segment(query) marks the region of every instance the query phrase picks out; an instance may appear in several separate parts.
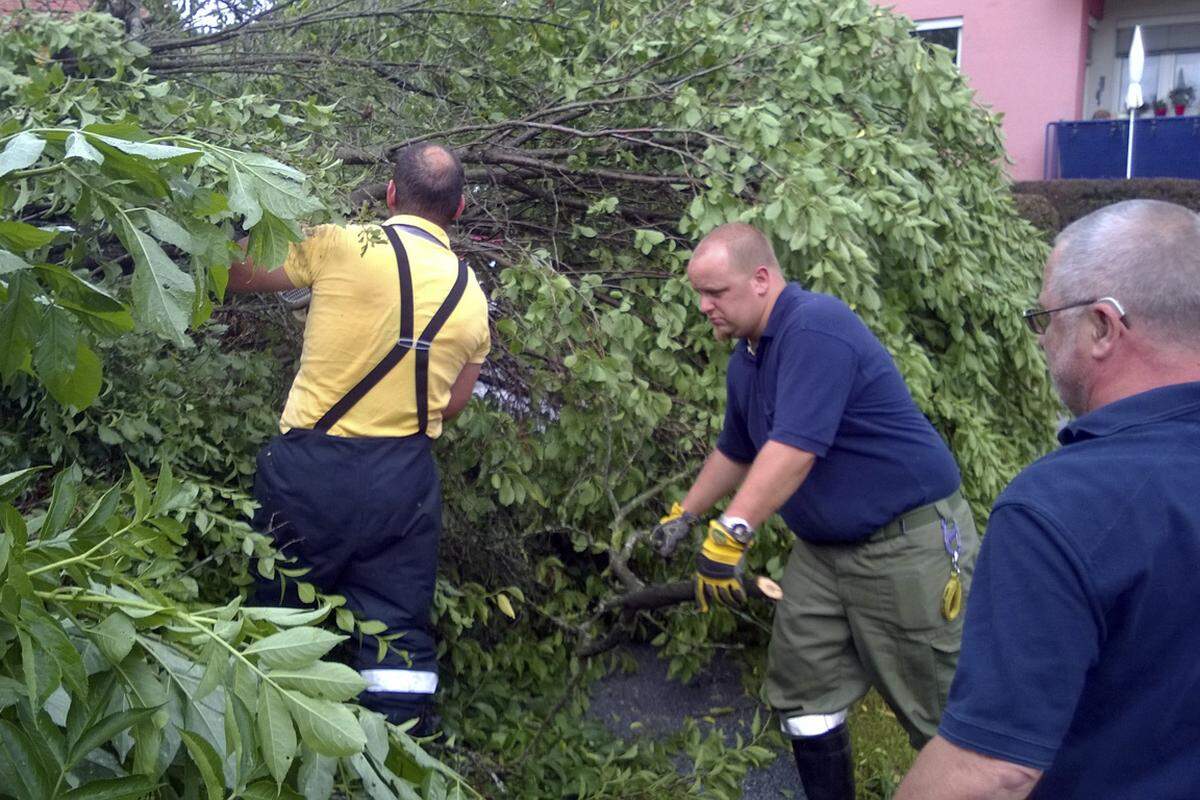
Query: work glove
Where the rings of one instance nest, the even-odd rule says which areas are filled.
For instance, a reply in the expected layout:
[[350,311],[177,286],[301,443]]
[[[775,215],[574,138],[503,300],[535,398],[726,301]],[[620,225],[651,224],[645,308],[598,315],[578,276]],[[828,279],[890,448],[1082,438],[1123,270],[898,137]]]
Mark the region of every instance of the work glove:
[[693,514],[684,510],[679,502],[675,502],[667,515],[661,518],[659,524],[654,527],[651,533],[652,542],[659,555],[665,558],[670,558],[675,551],[680,540],[688,536],[693,526],[698,522],[698,518]]
[[697,604],[703,613],[709,612],[709,601],[729,606],[742,604],[747,598],[742,583],[745,556],[753,534],[745,525],[738,526],[737,535],[720,520],[713,520],[709,523],[708,532],[696,560],[695,591]]

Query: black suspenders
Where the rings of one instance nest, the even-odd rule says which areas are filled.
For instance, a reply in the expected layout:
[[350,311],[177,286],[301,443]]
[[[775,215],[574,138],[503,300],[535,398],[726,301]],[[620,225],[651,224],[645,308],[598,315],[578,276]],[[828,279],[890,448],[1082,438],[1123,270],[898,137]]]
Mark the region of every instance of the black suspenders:
[[460,261],[456,280],[450,292],[417,339],[413,339],[414,307],[411,271],[406,251],[394,227],[399,227],[448,249],[440,240],[418,227],[401,225],[383,227],[396,256],[399,279],[400,307],[400,328],[397,342],[373,368],[320,418],[314,426],[315,430],[326,432],[394,368],[399,364],[410,350],[415,350],[416,367],[415,382],[416,406],[420,434],[426,433],[428,421],[428,372],[430,347],[436,335],[457,306],[465,290],[468,276],[466,264]]

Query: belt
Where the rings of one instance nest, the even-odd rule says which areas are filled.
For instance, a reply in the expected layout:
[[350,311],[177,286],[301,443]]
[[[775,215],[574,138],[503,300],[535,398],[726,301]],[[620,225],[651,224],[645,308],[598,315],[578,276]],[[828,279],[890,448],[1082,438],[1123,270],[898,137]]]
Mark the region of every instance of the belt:
[[869,541],[883,541],[903,535],[919,527],[931,524],[948,515],[937,509],[939,505],[944,507],[955,505],[962,502],[961,492],[957,490],[948,497],[916,508],[902,514],[880,528],[869,537]]

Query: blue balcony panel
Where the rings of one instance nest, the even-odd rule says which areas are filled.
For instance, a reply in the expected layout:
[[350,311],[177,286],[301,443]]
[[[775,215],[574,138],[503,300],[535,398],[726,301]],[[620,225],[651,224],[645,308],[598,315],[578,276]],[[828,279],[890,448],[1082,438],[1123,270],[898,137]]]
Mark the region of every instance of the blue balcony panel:
[[[1096,179],[1125,177],[1129,127],[1129,120],[1103,120],[1054,122],[1047,125],[1045,177],[1049,179],[1060,178],[1077,178]],[[1200,179],[1200,116],[1177,117],[1142,117],[1135,121],[1133,177],[1160,177]]]

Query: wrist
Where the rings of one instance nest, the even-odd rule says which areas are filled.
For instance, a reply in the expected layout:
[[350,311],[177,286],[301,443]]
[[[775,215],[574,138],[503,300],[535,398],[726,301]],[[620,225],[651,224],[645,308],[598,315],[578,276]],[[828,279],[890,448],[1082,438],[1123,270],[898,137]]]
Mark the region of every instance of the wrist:
[[717,519],[721,525],[737,543],[743,546],[748,546],[753,538],[755,533],[753,526],[745,519],[740,517],[723,514]]

